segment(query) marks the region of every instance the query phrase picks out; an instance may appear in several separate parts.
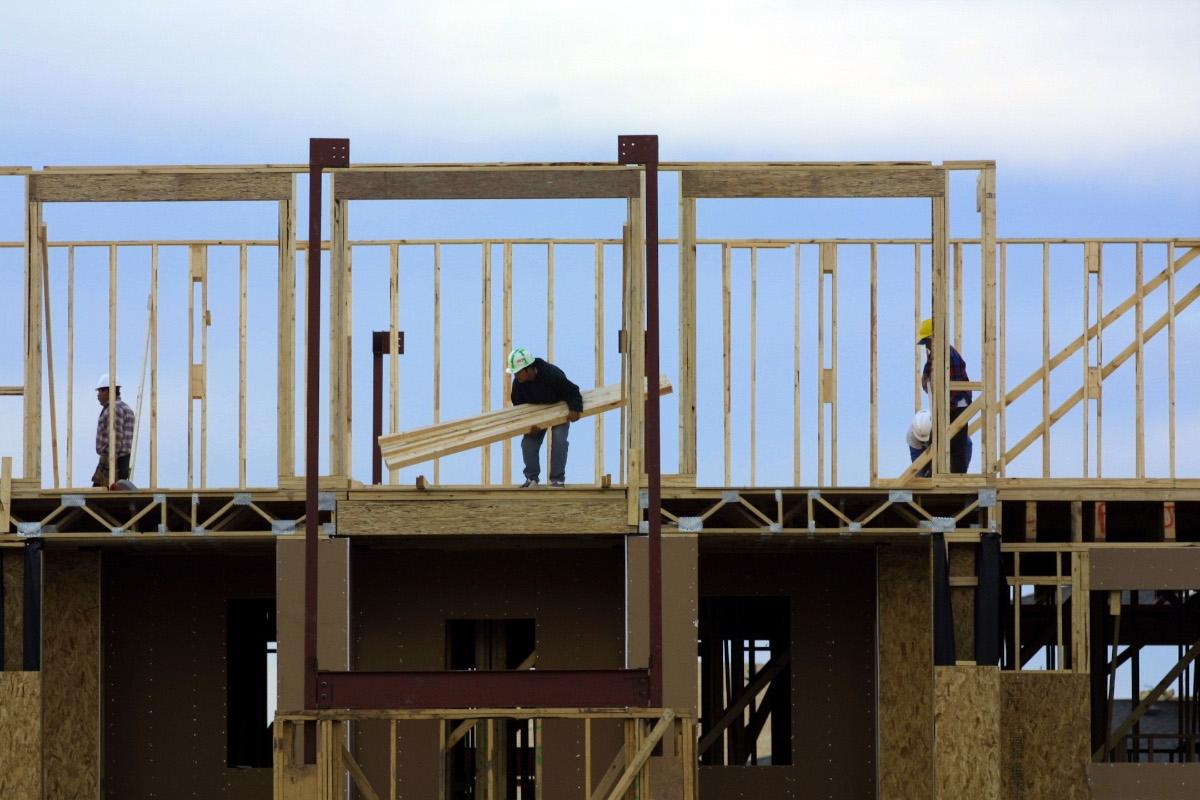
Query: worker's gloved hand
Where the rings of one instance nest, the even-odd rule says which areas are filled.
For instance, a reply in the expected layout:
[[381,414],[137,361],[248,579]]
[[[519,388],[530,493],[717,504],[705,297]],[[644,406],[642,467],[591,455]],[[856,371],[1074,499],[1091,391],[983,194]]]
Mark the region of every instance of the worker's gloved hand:
[[579,420],[581,415],[578,411],[571,410],[568,414],[568,422],[574,422]]

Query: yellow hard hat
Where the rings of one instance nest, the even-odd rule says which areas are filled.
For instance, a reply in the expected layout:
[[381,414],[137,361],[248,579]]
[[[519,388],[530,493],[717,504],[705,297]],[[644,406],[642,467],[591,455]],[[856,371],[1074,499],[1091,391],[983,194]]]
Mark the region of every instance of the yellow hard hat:
[[932,338],[933,334],[933,322],[932,318],[927,318],[921,321],[917,329],[917,344],[919,344],[926,339]]

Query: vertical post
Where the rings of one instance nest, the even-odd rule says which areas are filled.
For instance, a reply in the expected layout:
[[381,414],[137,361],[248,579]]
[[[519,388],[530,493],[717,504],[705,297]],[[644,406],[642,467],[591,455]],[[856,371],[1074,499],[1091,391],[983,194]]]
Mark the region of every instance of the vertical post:
[[[296,246],[295,226],[296,180],[292,177],[289,197],[279,202],[277,245],[278,257],[277,306],[277,474],[279,479],[293,476],[295,472],[295,334],[296,314],[295,294]],[[152,403],[152,415],[156,406]]]
[[[318,701],[317,684],[317,628],[318,566],[317,543],[319,518],[318,501],[318,469],[320,333],[320,259],[322,191],[322,168],[327,167],[345,167],[349,165],[349,139],[310,139],[309,178],[309,234],[306,275],[306,387],[305,513],[304,694],[305,710],[316,710]],[[315,730],[307,724],[305,740],[305,763],[315,763]]]
[[[983,359],[982,376],[985,399],[984,406],[984,424],[981,437],[983,456],[981,472],[994,478],[997,468],[997,429],[996,425],[997,403],[997,306],[996,289],[997,285],[996,266],[996,173],[994,164],[985,167],[979,177],[981,183],[980,200],[981,226],[982,308]],[[989,510],[989,516],[994,515],[994,507]]]
[[[150,373],[149,448],[149,487],[157,488],[158,447],[157,432],[158,417],[157,408],[158,374],[158,264],[159,254],[158,245],[154,244],[151,249],[150,307],[149,311],[150,347]],[[70,416],[70,405],[68,405],[68,416]]]
[[[403,339],[403,332],[395,331],[394,321],[390,330],[372,332],[372,362],[373,368],[372,391],[372,485],[382,484],[382,463],[379,440],[383,433],[383,356],[388,355],[397,355],[404,352]],[[396,362],[392,361],[390,371],[395,385]]]
[[684,475],[695,475],[697,471],[696,408],[696,370],[697,334],[695,323],[696,302],[696,201],[694,197],[681,196],[680,204],[678,257],[679,261],[679,382],[678,397],[679,419],[679,474]]
[[[618,162],[622,164],[642,163],[644,167],[644,196],[646,287],[645,373],[646,380],[644,461],[648,483],[648,497],[650,641],[650,702],[653,707],[661,707],[663,695],[662,635],[661,500],[659,341],[658,206],[658,136],[644,136],[620,136],[618,142]],[[641,317],[640,309],[634,309],[637,319]]]
[[877,243],[871,243],[870,248],[870,365],[870,441],[869,466],[870,486],[876,486],[878,478],[878,336],[877,260]]
[[[597,241],[594,246],[594,374],[596,387],[604,386],[605,369],[604,356],[604,244]],[[601,483],[604,472],[604,453],[603,448],[604,440],[603,415],[596,415],[594,433],[594,479],[597,485]]]
[[117,458],[117,444],[115,432],[116,389],[118,385],[116,344],[117,336],[117,246],[113,243],[109,248],[108,298],[109,302],[108,327],[108,372],[109,376],[107,430],[108,451],[107,456],[107,480],[110,487],[117,479],[116,462]]
[[25,350],[23,404],[24,428],[22,473],[24,478],[36,480],[40,486],[41,472],[41,447],[42,329],[41,250],[37,245],[42,216],[42,204],[30,200],[29,178],[26,177],[25,279]]
[[[73,487],[73,443],[74,437],[73,414],[74,373],[74,260],[75,250],[74,246],[68,246],[67,310],[66,423],[66,455],[65,476],[66,486]],[[152,331],[156,320],[157,254],[157,245],[152,248],[152,303],[150,313]],[[154,430],[152,426],[151,431],[151,487],[155,486],[154,477]],[[156,339],[152,344],[152,352],[156,353]],[[154,374],[152,372],[152,387]]]
[[247,442],[247,348],[248,254],[247,245],[243,243],[239,248],[239,313],[238,320],[239,373],[238,408],[238,488],[246,488]]
[[941,194],[932,198],[932,245],[931,250],[932,278],[933,360],[930,391],[932,407],[935,413],[934,458],[931,473],[935,478],[950,472],[950,443],[946,433],[949,425],[949,339],[947,321],[949,312],[947,263],[947,182],[943,176]]

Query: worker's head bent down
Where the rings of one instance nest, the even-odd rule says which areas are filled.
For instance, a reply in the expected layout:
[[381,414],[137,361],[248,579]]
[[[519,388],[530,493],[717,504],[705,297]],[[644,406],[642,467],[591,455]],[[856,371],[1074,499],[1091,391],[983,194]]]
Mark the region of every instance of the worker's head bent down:
[[537,377],[537,369],[535,365],[535,358],[526,347],[517,347],[508,355],[506,372],[514,376],[518,382],[524,383]]

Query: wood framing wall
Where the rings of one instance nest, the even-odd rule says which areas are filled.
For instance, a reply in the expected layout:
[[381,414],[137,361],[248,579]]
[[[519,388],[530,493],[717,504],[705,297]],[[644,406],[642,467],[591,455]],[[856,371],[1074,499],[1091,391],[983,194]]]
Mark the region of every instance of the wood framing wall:
[[931,778],[933,770],[933,670],[931,564],[929,546],[882,546],[877,549],[878,578],[879,766],[879,797],[918,800],[933,797]]
[[792,743],[791,764],[756,767],[728,766],[700,766],[699,795],[702,799],[738,797],[807,798],[815,785],[830,796],[841,798],[874,798],[879,795],[876,777],[875,552],[853,549],[788,551],[783,549],[721,550],[719,546],[701,547],[699,596],[781,596],[789,598],[791,633],[791,669]]
[[43,742],[42,726],[41,672],[0,671],[0,766],[0,796],[8,800],[43,800],[42,765],[40,755]]
[[[625,660],[624,549],[620,539],[564,542],[542,539],[537,546],[490,549],[459,547],[444,539],[437,550],[411,541],[401,548],[392,543],[358,544],[352,552],[354,670],[440,670],[446,667],[446,624],[449,619],[535,619],[537,667],[547,669],[622,668]],[[543,722],[543,792],[546,797],[582,797],[584,766],[576,756],[583,750],[583,724],[576,721]],[[436,797],[438,774],[438,722],[413,721],[396,725],[402,761],[396,765],[401,796]],[[388,793],[387,723],[356,725],[354,754],[377,791]],[[593,781],[597,781],[621,743],[619,728],[595,724],[592,731]]]
[[274,550],[241,548],[227,552],[110,550],[103,553],[103,646],[104,784],[107,797],[175,796],[183,786],[199,797],[251,799],[271,795],[272,769],[240,769],[227,767],[226,712],[227,602],[232,599],[271,598],[274,594]]
[[42,676],[44,793],[46,800],[69,800],[82,797],[96,797],[100,791],[101,732],[100,727],[100,595],[101,573],[100,554],[95,551],[48,548],[43,555]]

